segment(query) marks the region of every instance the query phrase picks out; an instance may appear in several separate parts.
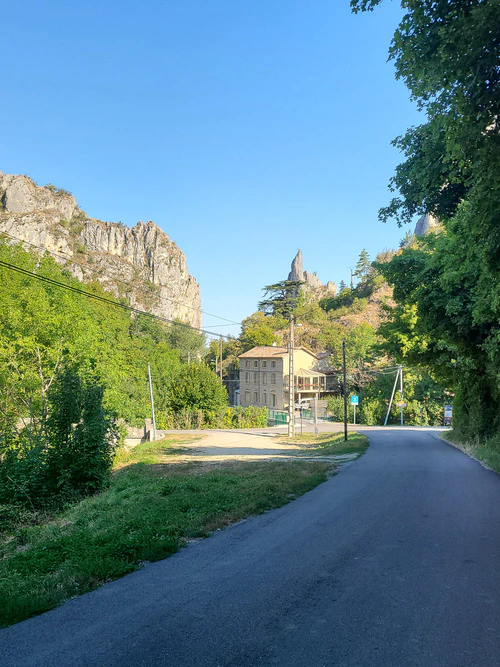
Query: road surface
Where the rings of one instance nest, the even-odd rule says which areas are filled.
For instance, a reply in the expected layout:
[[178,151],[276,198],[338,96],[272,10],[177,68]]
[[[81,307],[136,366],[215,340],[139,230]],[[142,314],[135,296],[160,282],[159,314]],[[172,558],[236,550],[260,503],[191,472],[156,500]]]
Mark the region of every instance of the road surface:
[[370,430],[371,447],[361,459],[349,464],[335,477],[289,505],[241,523],[193,545],[174,556],[71,601],[57,609],[0,632],[0,666],[5,667],[119,667],[161,666],[254,667],[258,666],[305,667],[484,667],[500,665],[500,477],[439,440],[435,431],[391,429]]

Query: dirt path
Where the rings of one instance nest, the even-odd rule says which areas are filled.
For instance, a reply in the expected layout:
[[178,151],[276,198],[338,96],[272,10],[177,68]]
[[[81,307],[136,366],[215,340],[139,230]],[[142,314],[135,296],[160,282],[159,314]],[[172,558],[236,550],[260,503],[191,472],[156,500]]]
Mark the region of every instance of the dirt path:
[[202,440],[186,445],[186,449],[190,450],[188,455],[178,457],[182,460],[222,461],[227,460],[261,460],[292,455],[301,450],[301,446],[294,444],[285,444],[279,441],[279,435],[249,433],[238,431],[229,432],[221,431],[216,431],[202,434]]
[[276,459],[286,459],[298,457],[319,460],[328,460],[341,462],[350,460],[358,456],[350,454],[335,456],[319,456],[315,455],[307,456],[303,446],[296,444],[290,444],[282,442],[283,435],[275,432],[261,432],[257,433],[237,431],[213,431],[209,432],[200,432],[202,440],[182,446],[189,451],[178,456],[177,460],[181,462],[197,460],[195,461],[213,462],[237,460],[238,461],[248,461]]

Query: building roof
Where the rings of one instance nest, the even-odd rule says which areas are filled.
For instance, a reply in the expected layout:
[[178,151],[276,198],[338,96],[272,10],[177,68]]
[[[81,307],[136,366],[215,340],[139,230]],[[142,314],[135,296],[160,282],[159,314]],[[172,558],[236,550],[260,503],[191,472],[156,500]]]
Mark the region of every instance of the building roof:
[[295,374],[296,376],[303,377],[326,377],[326,374],[322,372],[306,369],[299,369]]
[[[282,358],[288,354],[288,347],[272,346],[257,346],[240,355],[239,358]],[[318,356],[314,353],[301,346],[297,347],[294,347],[294,350],[302,350],[318,360]]]

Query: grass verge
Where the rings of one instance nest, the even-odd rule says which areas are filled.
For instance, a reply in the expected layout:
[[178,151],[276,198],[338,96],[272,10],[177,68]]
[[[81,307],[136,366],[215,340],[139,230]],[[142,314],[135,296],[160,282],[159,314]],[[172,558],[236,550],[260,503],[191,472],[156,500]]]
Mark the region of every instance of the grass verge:
[[346,455],[348,454],[361,456],[365,452],[368,447],[368,438],[356,432],[349,432],[347,443],[344,439],[344,434],[343,433],[323,433],[316,435],[309,433],[298,435],[293,438],[283,438],[283,442],[298,444],[303,446],[303,450],[300,454],[324,456]]
[[440,437],[454,445],[468,455],[484,464],[487,468],[500,473],[500,436],[480,441],[479,439],[472,440],[464,440],[459,434],[452,430],[439,433]]
[[184,446],[200,440],[202,436],[186,436],[180,435],[173,437],[157,441],[147,442],[141,443],[136,446],[131,448],[123,447],[118,450],[115,456],[114,463],[114,469],[116,470],[128,465],[140,463],[153,464],[167,462],[170,457],[186,453],[187,449]]
[[212,532],[239,520],[285,504],[325,481],[333,467],[332,463],[316,461],[275,461],[225,464],[221,466],[208,466],[196,463],[178,464],[165,464],[165,447],[180,444],[179,440],[169,443],[157,442],[134,455],[150,462],[125,464],[118,456],[120,468],[113,475],[109,489],[96,496],[84,500],[38,526],[23,526],[0,534],[0,625],[4,627],[55,607],[71,597],[90,591],[102,584],[139,568],[144,561],[155,561],[171,555],[183,547],[188,539],[208,536]]

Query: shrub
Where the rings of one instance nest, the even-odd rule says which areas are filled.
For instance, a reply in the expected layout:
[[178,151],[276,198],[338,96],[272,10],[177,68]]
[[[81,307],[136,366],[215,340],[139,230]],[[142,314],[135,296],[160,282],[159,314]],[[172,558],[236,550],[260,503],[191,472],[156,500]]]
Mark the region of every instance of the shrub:
[[103,407],[104,388],[98,378],[91,373],[83,377],[70,367],[64,367],[57,377],[48,396],[48,418],[41,417],[20,430],[2,425],[3,437],[0,443],[0,503],[16,503],[33,509],[48,506],[60,505],[97,492],[107,485],[114,449],[118,439],[118,432],[114,418]]
[[360,417],[360,423],[368,425],[379,425],[383,423],[385,414],[384,412],[385,404],[380,399],[374,398],[366,398],[361,401],[359,413]]
[[186,408],[176,413],[171,410],[159,413],[157,417],[157,426],[161,429],[201,429],[224,428],[234,429],[247,428],[259,428],[267,426],[267,408],[261,407],[250,406],[245,408],[241,407],[229,407],[217,410],[203,412],[203,411]]

